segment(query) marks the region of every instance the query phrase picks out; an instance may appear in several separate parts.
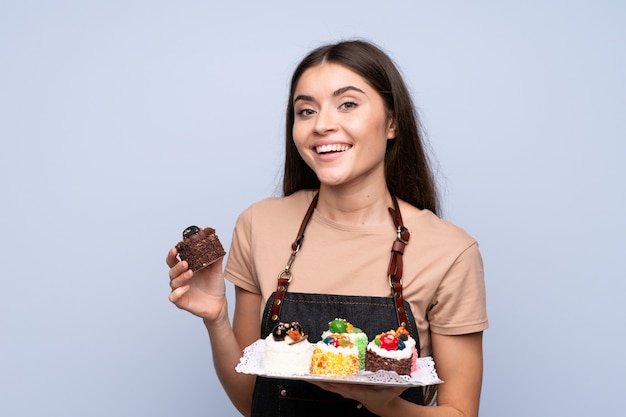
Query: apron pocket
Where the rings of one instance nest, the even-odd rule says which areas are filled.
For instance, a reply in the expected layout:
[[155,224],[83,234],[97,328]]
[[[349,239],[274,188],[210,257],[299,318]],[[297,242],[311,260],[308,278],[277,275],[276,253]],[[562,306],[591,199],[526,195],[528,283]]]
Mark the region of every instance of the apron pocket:
[[303,381],[281,381],[277,386],[278,406],[278,417],[318,417],[326,415],[367,416],[374,416],[368,410],[359,403],[353,400],[346,399],[337,394],[326,391],[318,387]]

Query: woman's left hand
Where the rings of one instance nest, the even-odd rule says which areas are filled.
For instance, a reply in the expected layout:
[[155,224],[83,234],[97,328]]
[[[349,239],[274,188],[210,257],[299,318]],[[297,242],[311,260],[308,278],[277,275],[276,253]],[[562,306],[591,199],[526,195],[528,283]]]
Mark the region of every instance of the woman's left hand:
[[356,400],[371,412],[375,414],[383,414],[389,403],[399,397],[406,387],[365,385],[359,384],[342,383],[320,382],[314,381],[313,384],[325,390],[337,393],[345,398]]
[[438,376],[445,382],[437,387],[437,407],[420,406],[409,402],[399,397],[404,387],[362,385],[338,383],[314,383],[319,387],[358,401],[371,412],[383,416],[412,416],[435,417],[447,416],[474,417],[478,416],[482,377],[482,332],[463,335],[449,336],[432,333],[431,338]]

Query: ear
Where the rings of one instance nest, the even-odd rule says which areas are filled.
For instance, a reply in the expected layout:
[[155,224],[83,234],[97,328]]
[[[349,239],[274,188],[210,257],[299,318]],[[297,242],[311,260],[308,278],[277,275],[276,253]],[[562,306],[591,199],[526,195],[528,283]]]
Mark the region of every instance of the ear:
[[389,118],[388,120],[387,133],[387,140],[391,140],[396,138],[397,134],[396,122],[394,118]]

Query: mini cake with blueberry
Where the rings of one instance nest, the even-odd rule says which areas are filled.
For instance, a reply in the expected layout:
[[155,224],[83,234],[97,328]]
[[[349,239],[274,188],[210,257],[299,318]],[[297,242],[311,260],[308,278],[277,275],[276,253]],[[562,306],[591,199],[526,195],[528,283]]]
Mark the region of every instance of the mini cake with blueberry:
[[348,375],[356,373],[361,369],[360,353],[359,352],[361,344],[364,350],[367,343],[367,336],[362,331],[343,319],[335,319],[329,323],[329,329],[322,334],[322,340],[315,344],[311,366],[311,373],[321,375]]
[[342,335],[348,337],[351,342],[357,347],[359,354],[359,368],[360,370],[364,369],[366,347],[368,343],[368,336],[363,331],[344,319],[340,318],[336,318],[328,323],[329,329],[322,333],[322,341],[327,337],[334,335]]
[[213,228],[200,228],[196,226],[190,226],[183,231],[183,240],[179,242],[176,246],[180,260],[187,261],[189,268],[195,272],[205,267],[223,257],[226,253]]
[[413,370],[417,355],[416,343],[405,327],[401,326],[395,330],[391,330],[377,335],[367,346],[365,361],[365,370],[375,372],[380,370],[393,371],[400,375],[410,375]]
[[299,322],[283,323],[281,322],[275,326],[271,334],[265,338],[263,360],[263,369],[268,372],[295,374],[309,374],[313,351],[313,345],[307,340],[308,338]]

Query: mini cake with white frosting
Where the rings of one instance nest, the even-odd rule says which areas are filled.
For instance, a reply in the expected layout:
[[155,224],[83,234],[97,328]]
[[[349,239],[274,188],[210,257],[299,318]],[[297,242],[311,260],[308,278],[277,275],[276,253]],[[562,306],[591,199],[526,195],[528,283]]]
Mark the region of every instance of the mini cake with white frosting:
[[268,372],[294,374],[309,374],[313,351],[313,345],[307,340],[308,338],[298,321],[290,323],[280,323],[274,327],[272,333],[265,338],[263,360],[263,369]]

